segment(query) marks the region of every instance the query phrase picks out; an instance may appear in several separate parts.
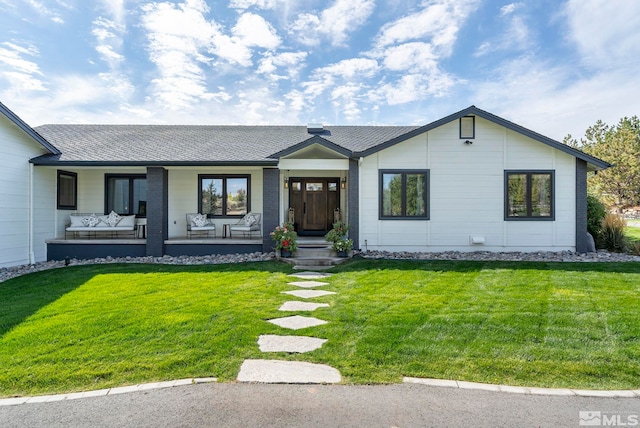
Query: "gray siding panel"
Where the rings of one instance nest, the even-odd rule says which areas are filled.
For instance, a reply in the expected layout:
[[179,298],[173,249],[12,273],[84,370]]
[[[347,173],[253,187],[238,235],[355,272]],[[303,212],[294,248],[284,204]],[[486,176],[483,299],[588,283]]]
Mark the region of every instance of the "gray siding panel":
[[263,252],[269,252],[273,251],[274,244],[269,233],[274,230],[279,223],[279,202],[280,196],[279,169],[265,168],[263,172],[263,213],[262,217],[263,221]]
[[168,237],[168,171],[160,167],[148,167],[147,172],[147,249],[146,256],[160,257],[164,255],[164,242]]
[[350,227],[349,232],[349,236],[354,242],[354,247],[359,250],[359,171],[359,167],[358,160],[350,159],[349,163],[348,182],[348,222]]
[[580,159],[576,159],[576,252],[581,253],[585,253],[588,251],[587,220],[587,162]]

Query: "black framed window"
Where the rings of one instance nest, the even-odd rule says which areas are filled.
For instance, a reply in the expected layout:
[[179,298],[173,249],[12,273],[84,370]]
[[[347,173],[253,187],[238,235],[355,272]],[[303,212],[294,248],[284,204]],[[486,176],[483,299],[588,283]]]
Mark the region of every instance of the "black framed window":
[[198,190],[198,211],[211,217],[242,217],[250,211],[250,175],[206,175],[200,174],[198,178],[199,185]]
[[475,116],[464,116],[459,119],[459,131],[460,139],[475,139]]
[[77,174],[72,172],[57,170],[57,208],[63,210],[77,210]]
[[429,170],[380,170],[380,219],[429,219]]
[[121,215],[130,215],[135,214],[140,217],[146,217],[147,186],[145,174],[105,174],[105,214],[114,211]]
[[554,197],[555,175],[554,171],[541,170],[543,171],[505,171],[505,219],[510,220],[554,220]]

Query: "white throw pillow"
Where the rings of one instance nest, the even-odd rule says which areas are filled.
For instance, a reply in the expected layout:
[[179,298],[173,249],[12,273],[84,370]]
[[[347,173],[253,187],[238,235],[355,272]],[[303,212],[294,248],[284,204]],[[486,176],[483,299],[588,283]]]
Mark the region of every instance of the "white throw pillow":
[[194,216],[192,222],[193,220],[194,225],[198,227],[202,227],[206,225],[207,225],[208,221],[207,216],[203,214],[199,214],[195,216]]
[[248,213],[243,219],[243,221],[246,226],[250,226],[255,222],[255,218],[253,214],[252,213]]
[[122,217],[115,212],[116,211],[111,211],[111,213],[107,216],[106,221],[107,224],[112,227],[115,227],[121,219]]
[[89,215],[91,216],[83,217],[81,221],[84,226],[93,227],[97,226],[97,225],[100,221],[98,217],[94,214]]
[[118,222],[117,226],[120,227],[134,227],[135,225],[135,215],[130,215],[128,216],[122,216],[120,221]]
[[82,221],[84,217],[79,215],[70,215],[70,226],[73,227],[81,227],[86,225]]

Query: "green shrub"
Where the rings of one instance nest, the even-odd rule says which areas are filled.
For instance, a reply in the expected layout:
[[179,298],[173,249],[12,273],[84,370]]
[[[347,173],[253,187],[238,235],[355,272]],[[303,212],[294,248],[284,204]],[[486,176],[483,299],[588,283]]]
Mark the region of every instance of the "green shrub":
[[588,231],[596,241],[599,237],[602,230],[602,223],[607,213],[605,205],[594,195],[588,193],[587,198],[587,227]]
[[625,220],[620,216],[613,214],[607,214],[602,222],[602,226],[600,236],[600,243],[601,247],[613,252],[621,252],[625,251],[626,245],[626,239],[624,231],[626,224]]

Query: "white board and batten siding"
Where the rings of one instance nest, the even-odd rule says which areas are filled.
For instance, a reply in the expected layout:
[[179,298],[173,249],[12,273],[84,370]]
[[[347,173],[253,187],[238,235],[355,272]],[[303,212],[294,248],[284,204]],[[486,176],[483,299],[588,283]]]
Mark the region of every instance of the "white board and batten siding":
[[[364,158],[360,167],[360,249],[396,251],[558,251],[575,249],[575,158],[565,153],[496,124],[476,116],[476,137],[470,145],[459,138],[459,122],[455,120]],[[504,221],[504,174],[504,170],[555,170],[555,221]],[[430,204],[430,220],[379,220],[379,170],[430,170],[429,200]],[[484,239],[484,244],[471,244],[473,236]]]
[[31,180],[29,159],[46,153],[46,149],[31,138],[12,122],[4,116],[0,115],[0,145],[2,153],[0,160],[0,267],[6,267],[29,263],[31,250],[30,235],[31,222],[30,211],[31,200],[30,196]]

